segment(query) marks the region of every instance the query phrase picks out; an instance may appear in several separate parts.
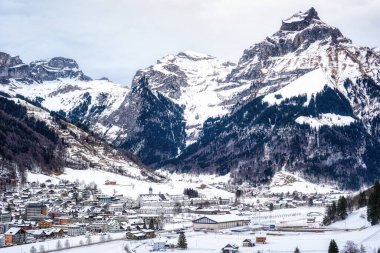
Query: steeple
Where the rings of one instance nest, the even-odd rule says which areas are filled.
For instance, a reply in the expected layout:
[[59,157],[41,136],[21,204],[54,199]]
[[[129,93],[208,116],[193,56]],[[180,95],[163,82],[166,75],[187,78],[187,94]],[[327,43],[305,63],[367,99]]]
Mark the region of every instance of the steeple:
[[153,194],[153,190],[152,187],[149,187],[149,194],[152,195]]

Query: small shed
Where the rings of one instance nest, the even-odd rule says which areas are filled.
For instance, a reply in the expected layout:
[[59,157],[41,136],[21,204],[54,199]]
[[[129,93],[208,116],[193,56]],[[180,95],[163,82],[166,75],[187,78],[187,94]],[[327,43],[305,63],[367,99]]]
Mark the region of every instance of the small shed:
[[256,239],[256,243],[258,243],[265,244],[266,242],[266,237],[264,236],[257,236]]
[[254,241],[253,243],[251,239],[246,239],[244,240],[243,241],[243,247],[254,247],[255,245]]

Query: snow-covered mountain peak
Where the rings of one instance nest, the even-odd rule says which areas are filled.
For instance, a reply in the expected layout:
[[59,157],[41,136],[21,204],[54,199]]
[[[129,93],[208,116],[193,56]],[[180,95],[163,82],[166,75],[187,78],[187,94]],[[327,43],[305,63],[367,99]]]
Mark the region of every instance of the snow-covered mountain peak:
[[208,55],[190,51],[186,51],[173,55],[169,55],[159,60],[156,64],[144,69],[138,71],[133,79],[132,88],[141,84],[141,77],[144,76],[148,79],[149,88],[154,92],[158,92],[184,108],[184,114],[187,124],[188,144],[194,141],[197,137],[204,121],[208,118],[222,115],[228,112],[227,107],[222,103],[234,94],[234,91],[228,92],[221,83],[236,64],[220,60],[215,57]]
[[62,70],[65,69],[78,69],[79,67],[76,61],[72,59],[61,57],[54,57],[54,58],[43,60],[39,60],[31,62],[30,66],[38,65],[42,65],[48,67]]
[[318,24],[323,23],[320,19],[316,10],[313,7],[311,8],[305,12],[299,11],[301,12],[296,13],[289,18],[286,19],[282,21],[282,23],[281,30],[288,31],[298,31],[302,30],[311,24],[316,23]]
[[34,82],[41,83],[45,81],[53,81],[63,78],[78,79],[76,80],[88,81],[92,79],[87,76],[80,70],[78,65],[75,60],[62,57],[55,57],[50,59],[44,60],[40,60],[34,61],[29,64],[23,63],[21,59],[17,56],[13,57],[6,53],[0,52],[0,73],[1,83],[7,84],[11,82],[11,79],[16,79],[23,82],[28,83],[32,83]]
[[55,80],[59,78],[70,78],[87,81],[92,79],[85,75],[79,68],[79,66],[75,60],[67,58],[61,57],[55,57],[50,59],[34,61],[30,63],[30,70],[31,76],[35,79],[39,81],[50,81]]

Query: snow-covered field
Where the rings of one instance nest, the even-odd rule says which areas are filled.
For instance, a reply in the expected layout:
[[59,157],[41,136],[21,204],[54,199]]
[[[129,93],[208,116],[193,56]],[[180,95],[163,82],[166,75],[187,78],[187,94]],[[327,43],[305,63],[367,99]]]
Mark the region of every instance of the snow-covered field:
[[355,122],[355,119],[349,116],[338,115],[330,113],[325,113],[327,114],[320,114],[318,118],[317,117],[303,116],[298,117],[295,121],[299,124],[307,124],[314,128],[319,128],[322,126],[345,126]]
[[[41,183],[49,179],[54,183],[58,183],[61,180],[67,180],[73,182],[78,181],[85,184],[96,183],[103,193],[108,194],[118,193],[136,199],[139,194],[144,194],[148,192],[149,187],[152,187],[155,193],[159,193],[182,194],[185,188],[190,188],[197,189],[200,194],[209,197],[234,198],[234,193],[214,187],[218,183],[227,184],[230,178],[229,174],[222,176],[204,174],[200,175],[192,174],[183,174],[171,173],[159,170],[157,172],[168,179],[163,182],[151,182],[125,176],[110,172],[95,169],[81,170],[77,170],[69,168],[65,168],[65,173],[58,176],[50,176],[28,172],[27,179],[30,182],[37,181]],[[321,184],[315,184],[307,181],[298,175],[282,170],[275,174],[267,190],[268,193],[293,193],[294,191],[301,192],[305,194],[311,194],[315,193],[322,194],[343,194],[333,186]],[[257,198],[250,198],[248,197],[241,200],[245,203],[257,202]],[[116,181],[116,185],[105,185],[106,180]],[[260,201],[265,200],[265,197],[260,197]]]
[[[168,182],[157,183],[141,180],[113,173],[100,170],[95,170],[91,169],[85,170],[77,170],[66,168],[65,173],[59,176],[42,176],[39,174],[27,173],[28,182],[37,181],[41,183],[49,179],[56,183],[60,180],[68,180],[72,182],[78,181],[85,184],[96,183],[103,193],[110,194],[116,193],[136,199],[139,194],[144,194],[148,193],[149,187],[152,187],[154,193],[183,194],[184,188],[193,188],[198,190],[200,194],[203,194],[208,197],[213,197],[232,198],[234,194],[214,187],[209,184],[213,182],[224,181],[226,177],[207,176],[207,175],[200,177],[185,176],[174,174]],[[105,185],[105,180],[111,180],[116,181],[117,185]],[[202,184],[206,184],[206,188],[199,188]]]
[[[238,245],[241,253],[256,252],[260,249],[260,252],[294,252],[294,249],[298,246],[301,252],[310,252],[323,253],[327,252],[328,246],[331,239],[334,239],[337,243],[339,248],[342,249],[347,240],[351,240],[360,245],[361,244],[366,247],[367,252],[372,252],[380,246],[380,225],[361,230],[348,232],[344,231],[338,231],[319,233],[303,233],[293,232],[271,233],[274,235],[269,235],[262,231],[256,232],[256,234],[242,233],[236,233],[225,231],[218,233],[210,232],[206,233],[202,232],[187,232],[186,235],[189,249],[185,251],[177,249],[167,251],[174,252],[179,252],[198,253],[202,252],[209,253],[213,253],[220,252],[220,249],[229,243]],[[124,246],[128,245],[131,250],[135,250],[136,253],[145,253],[151,251],[153,242],[158,241],[164,241],[176,244],[178,235],[174,233],[169,234],[165,233],[162,237],[158,237],[153,240],[135,241],[136,242],[126,241],[115,241],[107,243],[85,247],[60,251],[66,253],[104,252],[120,253],[124,252]],[[242,247],[242,241],[247,238],[254,240],[256,235],[267,235],[267,244],[263,245],[259,244],[253,248],[246,248]],[[6,251],[13,248],[8,248],[3,252],[20,252],[18,251]]]
[[308,100],[304,103],[306,107],[308,105],[312,96],[313,95],[323,90],[323,89],[329,82],[325,73],[319,68],[312,71],[302,76],[297,79],[276,92],[269,94],[264,97],[263,101],[271,105],[278,104],[285,100],[285,99],[302,95],[306,95]]
[[[34,246],[38,253],[41,249],[41,245],[46,251],[58,249],[56,248],[59,240],[63,249],[67,239],[71,247],[81,245],[81,242],[85,244],[87,243],[87,239],[84,235],[82,236],[72,237],[68,237],[59,239],[47,240],[46,241],[9,247],[0,249],[0,253],[29,253],[32,246]],[[91,252],[89,249],[99,247],[101,244],[97,244],[92,246],[86,246],[78,248],[75,248],[75,250],[83,250],[77,252]],[[110,235],[112,240],[122,239],[125,237],[125,233],[112,233]],[[97,243],[101,241],[101,235],[91,235],[91,243]],[[123,241],[111,241],[113,242],[103,243],[103,244],[120,243]],[[108,235],[105,235],[104,238],[107,239]],[[96,250],[92,252],[102,252],[97,250]],[[65,250],[60,252],[67,252]],[[107,252],[109,251],[104,251]]]

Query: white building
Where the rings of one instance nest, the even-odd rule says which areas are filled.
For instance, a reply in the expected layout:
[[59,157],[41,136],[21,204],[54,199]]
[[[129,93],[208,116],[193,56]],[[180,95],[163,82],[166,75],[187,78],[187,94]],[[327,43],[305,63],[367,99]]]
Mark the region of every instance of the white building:
[[67,234],[70,236],[79,236],[81,234],[81,230],[79,226],[75,225],[71,225],[69,226],[68,227]]
[[248,218],[231,214],[226,214],[224,215],[210,215],[204,216],[195,220],[193,220],[193,223],[194,229],[208,229],[212,230],[225,229],[231,228],[233,227],[244,226],[248,225],[250,221]]

